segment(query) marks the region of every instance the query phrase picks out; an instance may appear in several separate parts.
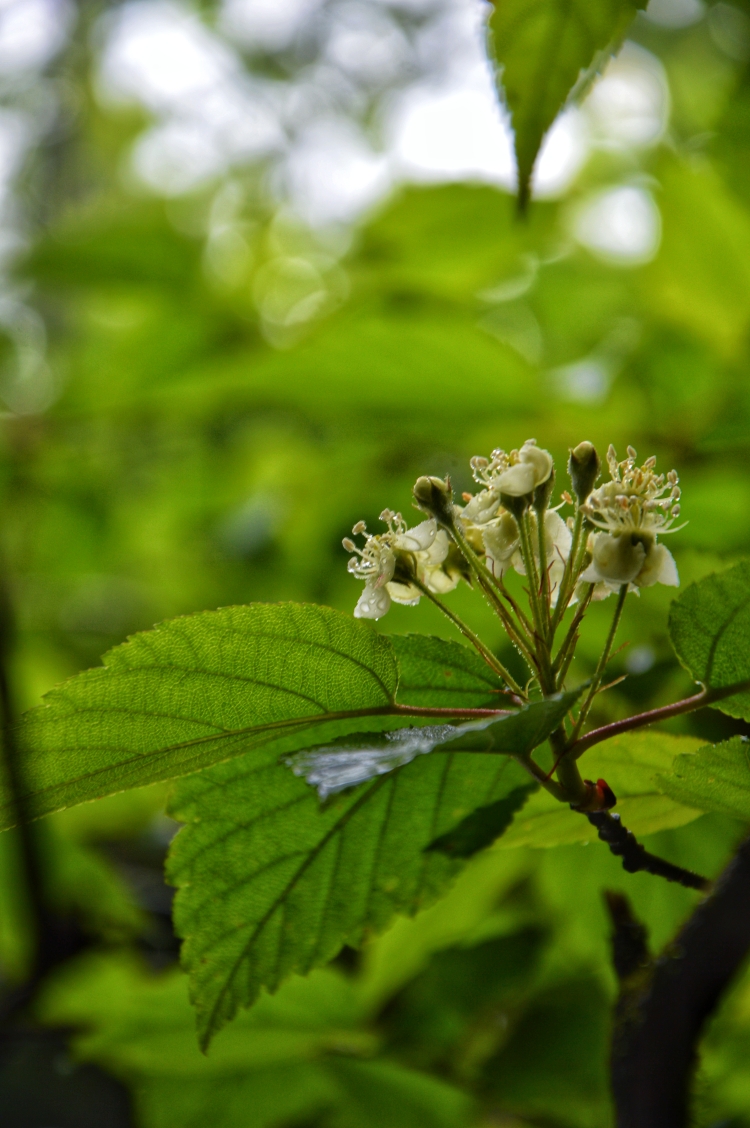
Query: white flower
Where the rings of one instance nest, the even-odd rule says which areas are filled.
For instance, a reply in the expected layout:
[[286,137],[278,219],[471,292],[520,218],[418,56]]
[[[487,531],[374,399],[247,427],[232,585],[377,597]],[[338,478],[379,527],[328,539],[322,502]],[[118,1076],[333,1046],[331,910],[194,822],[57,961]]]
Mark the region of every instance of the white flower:
[[521,497],[531,493],[535,487],[536,481],[535,467],[530,463],[519,462],[507,469],[497,480],[497,487],[500,492],[515,497]]
[[445,565],[450,549],[450,541],[446,532],[441,529],[437,534],[430,548],[426,551],[415,554],[418,579],[431,591],[436,594],[444,594],[454,589],[459,582],[460,574],[457,569],[447,569]]
[[[515,517],[504,511],[497,519],[483,529],[483,540],[488,566],[493,575],[500,577],[511,567],[521,575],[527,575],[520,547],[520,537]],[[546,510],[544,517],[546,561],[553,604],[571,547],[571,533],[566,523],[555,510]],[[539,565],[536,514],[532,512],[530,516],[532,550]]]
[[597,584],[593,598],[604,598],[625,583],[631,591],[661,583],[670,586],[679,586],[679,577],[674,559],[665,546],[657,543],[657,536],[678,530],[671,526],[680,513],[678,477],[674,470],[665,476],[654,474],[655,458],[649,458],[640,468],[636,464],[636,452],[629,446],[627,459],[618,463],[614,448],[609,446],[608,461],[612,480],[593,492],[589,497],[584,508],[589,521],[603,531],[590,536],[588,546],[593,559],[580,578],[583,582]]
[[411,555],[416,576],[430,590],[438,594],[452,590],[458,582],[459,574],[447,572],[443,566],[449,552],[450,543],[445,531],[439,530],[435,519],[431,518],[408,530],[402,516],[385,509],[380,517],[388,526],[386,533],[375,535],[367,534],[364,522],[357,523],[353,530],[354,535],[365,534],[365,545],[360,550],[350,538],[344,538],[343,544],[346,550],[353,553],[348,565],[349,572],[366,583],[354,611],[354,617],[378,619],[387,613],[392,601],[407,605],[417,605],[422,593],[416,585],[394,579],[399,553],[407,553]]
[[494,450],[490,459],[479,457],[472,458],[471,465],[475,479],[497,497],[501,492],[511,496],[526,496],[549,479],[553,466],[552,456],[548,452],[537,447],[535,439],[529,439],[524,443],[519,451],[512,451],[509,455],[500,449]]
[[581,574],[581,580],[588,583],[604,583],[616,587],[633,582],[643,568],[646,557],[646,550],[642,542],[635,540],[628,534],[615,536],[605,533],[598,533],[589,540],[589,548],[592,554],[592,561],[588,568]]
[[612,479],[591,493],[583,509],[592,524],[613,535],[635,531],[655,536],[677,531],[671,527],[680,512],[678,476],[673,469],[667,476],[654,474],[655,458],[651,457],[639,468],[636,464],[636,451],[628,446],[628,458],[618,464],[615,449],[610,445],[607,458]]

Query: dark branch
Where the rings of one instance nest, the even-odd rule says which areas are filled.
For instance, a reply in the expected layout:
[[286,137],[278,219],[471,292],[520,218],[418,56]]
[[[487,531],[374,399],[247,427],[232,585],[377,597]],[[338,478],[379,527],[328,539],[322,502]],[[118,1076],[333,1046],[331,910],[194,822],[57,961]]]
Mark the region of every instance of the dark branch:
[[45,959],[42,950],[47,929],[47,913],[45,905],[43,866],[37,837],[23,808],[20,766],[13,736],[13,712],[10,682],[8,671],[13,629],[9,597],[0,576],[0,764],[11,807],[14,813],[19,849],[19,861],[22,872],[21,879],[31,916],[37,964]]
[[[616,1109],[616,1128],[685,1128],[690,1121],[688,1104],[692,1076],[696,1061],[698,1042],[705,1024],[750,949],[750,840],[745,842],[715,884],[710,895],[702,901],[670,947],[649,967],[639,969],[625,961],[621,995],[617,1005],[612,1054],[612,1086]],[[620,929],[615,913],[615,947]]]
[[47,973],[58,964],[82,949],[87,942],[76,922],[56,915],[49,907],[45,877],[44,857],[36,827],[32,823],[23,801],[22,770],[13,736],[14,713],[9,672],[9,660],[12,646],[13,618],[8,595],[0,574],[0,772],[15,818],[15,828],[7,832],[17,834],[21,886],[28,905],[33,937],[34,956],[27,980],[5,992],[0,999],[0,1026],[4,1026],[28,1005]]
[[651,961],[648,945],[648,936],[646,928],[634,915],[628,898],[622,893],[608,890],[603,893],[613,926],[613,931],[611,939],[614,966],[618,979],[621,984],[636,974],[650,967]]
[[619,814],[613,814],[608,811],[583,812],[590,822],[597,830],[599,838],[608,845],[611,852],[622,859],[623,868],[629,873],[646,872],[651,874],[696,890],[707,891],[711,883],[706,879],[690,871],[651,854],[638,842],[633,834],[621,823]]

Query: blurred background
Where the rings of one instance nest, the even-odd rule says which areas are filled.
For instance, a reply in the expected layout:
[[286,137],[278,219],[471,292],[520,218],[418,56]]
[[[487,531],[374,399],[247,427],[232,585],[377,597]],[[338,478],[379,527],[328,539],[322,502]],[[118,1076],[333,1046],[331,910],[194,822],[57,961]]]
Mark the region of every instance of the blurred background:
[[[685,584],[750,550],[750,9],[743,3],[653,0],[581,105],[565,110],[544,141],[528,220],[516,217],[511,129],[495,92],[480,0],[128,0],[1,0],[0,7],[0,464],[3,552],[17,629],[13,659],[14,694],[23,709],[129,634],[170,616],[249,600],[310,599],[350,611],[358,596],[340,540],[361,517],[373,531],[384,506],[410,513],[410,488],[418,473],[450,474],[458,491],[471,488],[468,457],[535,438],[563,464],[571,444],[631,446],[681,474],[685,527],[670,544]],[[614,993],[601,888],[627,888],[658,944],[667,941],[694,898],[644,875],[626,877],[602,847],[579,843],[534,850],[532,832],[472,863],[449,900],[301,985],[269,1001],[220,1036],[207,1063],[195,1048],[184,982],[172,968],[177,952],[160,865],[174,826],[163,814],[163,787],[89,805],[45,821],[53,896],[99,946],[44,994],[34,1018],[0,1053],[0,1108],[13,1128],[86,1125],[449,1128],[452,1124],[598,1128],[610,1121],[606,1073],[608,1010]],[[690,687],[666,643],[667,589],[651,589],[628,605],[613,671],[628,678],[598,701],[599,720],[670,700]],[[750,1080],[742,1063],[750,1042],[750,982],[740,985],[710,1034],[697,1090],[699,1124],[750,1125]],[[729,819],[655,814],[648,843],[678,861],[716,873],[743,830]],[[22,891],[14,877],[14,838],[0,838],[0,969],[7,984],[23,977],[29,947]],[[314,1046],[272,1067],[253,1058],[253,1038],[298,1006],[318,1016]],[[352,1081],[332,1049],[331,1023],[347,1024],[369,1045],[382,1080]],[[450,634],[433,607],[394,608],[377,629]],[[597,655],[611,614],[606,603],[594,610],[571,678],[584,679]],[[454,607],[502,651],[505,644],[484,605],[466,588],[451,596]],[[744,727],[715,713],[674,721],[672,731],[715,741]]]

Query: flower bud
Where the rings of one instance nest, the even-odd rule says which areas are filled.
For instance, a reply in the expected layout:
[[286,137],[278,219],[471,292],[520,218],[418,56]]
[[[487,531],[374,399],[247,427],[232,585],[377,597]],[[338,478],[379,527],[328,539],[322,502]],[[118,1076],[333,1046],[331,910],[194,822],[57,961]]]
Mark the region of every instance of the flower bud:
[[570,451],[568,469],[574,492],[582,505],[589,496],[599,475],[601,464],[598,454],[593,444],[588,441],[583,441]]
[[554,487],[555,473],[554,468],[547,479],[542,484],[537,486],[533,495],[533,509],[539,514],[546,510]]
[[453,526],[453,493],[449,477],[443,480],[435,476],[420,476],[413,487],[413,495],[418,507],[436,519],[439,523],[449,526]]

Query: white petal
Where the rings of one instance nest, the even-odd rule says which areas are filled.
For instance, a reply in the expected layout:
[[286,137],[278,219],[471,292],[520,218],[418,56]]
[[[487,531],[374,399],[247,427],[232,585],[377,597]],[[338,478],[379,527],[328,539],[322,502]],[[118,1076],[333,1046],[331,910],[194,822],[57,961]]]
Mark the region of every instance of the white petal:
[[495,484],[499,491],[514,497],[519,496],[524,496],[532,492],[538,483],[534,465],[528,462],[519,462],[500,475]]
[[450,541],[446,532],[443,529],[439,530],[431,547],[425,552],[418,554],[418,563],[420,567],[429,568],[439,565],[446,559],[450,549]]
[[435,539],[438,530],[437,523],[434,518],[430,518],[394,538],[394,546],[398,549],[411,552],[424,551],[430,548]]
[[455,589],[459,582],[459,574],[456,572],[447,573],[437,566],[436,568],[429,569],[420,574],[420,578],[429,590],[436,594],[445,594]]
[[559,588],[564,572],[565,565],[560,559],[550,564],[548,568],[551,595],[553,605],[556,605]]
[[495,561],[501,563],[507,562],[516,550],[519,543],[519,535],[518,528],[514,519],[510,514],[504,513],[496,523],[485,528],[482,535],[486,553]]
[[380,552],[378,560],[378,574],[373,586],[381,589],[393,576],[395,571],[396,559],[394,554],[389,547],[383,547]]
[[419,603],[421,594],[418,588],[409,584],[404,584],[397,582],[389,582],[387,585],[387,591],[393,601],[403,605],[413,606]]
[[353,613],[355,618],[378,619],[385,615],[391,606],[391,598],[385,587],[377,588],[368,581],[365,586]]
[[477,524],[483,524],[492,519],[496,514],[500,504],[499,496],[496,492],[485,489],[474,496],[460,512],[461,519]]
[[510,563],[514,570],[521,576],[526,576],[526,569],[521,550],[519,548],[512,556]]
[[646,550],[641,542],[634,543],[629,535],[615,536],[605,533],[595,535],[593,542],[593,558],[591,564],[580,578],[586,582],[595,582],[602,581],[610,584],[619,585],[632,582],[642,569],[646,556]]
[[[550,476],[553,466],[552,456],[545,450],[538,448],[535,442],[528,440],[523,445],[519,453],[522,463],[529,465],[534,469],[534,487],[543,484]],[[511,492],[506,490],[503,492]]]
[[556,511],[548,510],[545,514],[545,535],[548,560],[556,559],[566,561],[570,551],[572,538],[570,530],[565,522]]
[[647,587],[660,583],[670,586],[679,586],[679,577],[673,556],[665,546],[658,544],[654,544],[647,555],[644,565],[634,582],[640,587]]

